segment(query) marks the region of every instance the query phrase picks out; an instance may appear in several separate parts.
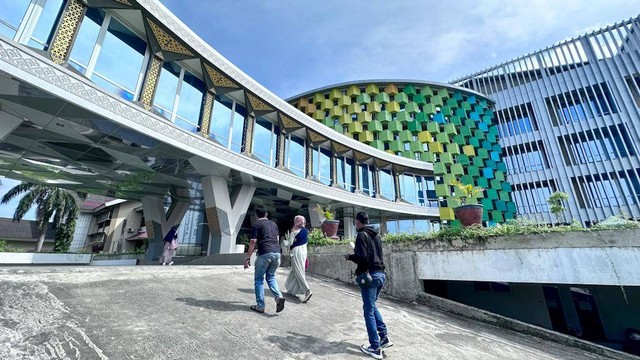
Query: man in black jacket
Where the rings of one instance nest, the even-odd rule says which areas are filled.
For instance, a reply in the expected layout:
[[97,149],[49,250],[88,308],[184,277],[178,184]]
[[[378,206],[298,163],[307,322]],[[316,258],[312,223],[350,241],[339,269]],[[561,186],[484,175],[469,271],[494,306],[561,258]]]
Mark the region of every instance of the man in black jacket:
[[359,212],[356,216],[355,225],[358,232],[356,239],[354,250],[354,254],[346,254],[344,259],[354,261],[357,265],[356,272],[356,276],[368,271],[373,281],[369,286],[360,286],[363,301],[364,317],[369,339],[369,345],[361,345],[361,351],[376,359],[383,359],[382,349],[390,347],[394,344],[389,339],[387,335],[387,328],[376,306],[376,302],[384,284],[385,280],[382,245],[380,235],[377,230],[368,225],[369,218],[366,212]]

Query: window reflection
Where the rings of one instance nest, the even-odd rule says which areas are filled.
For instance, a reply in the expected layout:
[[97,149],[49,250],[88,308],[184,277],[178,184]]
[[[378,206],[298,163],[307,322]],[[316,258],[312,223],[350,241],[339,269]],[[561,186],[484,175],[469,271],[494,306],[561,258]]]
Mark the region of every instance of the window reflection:
[[47,0],[38,19],[34,30],[27,45],[40,49],[45,50],[48,48],[50,39],[56,22],[62,10],[63,0]]
[[354,163],[353,159],[344,157],[339,157],[337,160],[337,178],[338,184],[347,190],[351,192],[355,192],[355,175],[353,170],[354,168]]
[[226,147],[229,147],[229,133],[231,126],[231,118],[234,101],[224,95],[215,97],[212,115],[210,125],[210,136],[217,141]]
[[285,161],[287,168],[288,168],[297,175],[301,177],[305,176],[305,140],[293,134],[289,134],[287,138],[286,149],[286,156]]
[[360,164],[358,171],[360,171],[359,183],[360,189],[364,194],[371,196],[375,196],[374,180],[375,172],[373,166],[368,164]]
[[2,7],[2,11],[0,14],[0,33],[10,38],[14,38],[23,19],[26,11],[31,1],[27,0],[13,0],[9,1],[3,1]]
[[[246,109],[242,105],[235,101],[235,105],[233,113],[231,133],[231,144],[230,149],[236,152],[241,152],[243,132],[244,128],[244,124],[247,113]],[[275,150],[275,143],[271,145]],[[275,162],[275,156],[274,159]]]
[[275,167],[276,155],[276,139],[279,132],[279,128],[266,119],[261,117],[256,119],[254,128],[253,145],[253,153],[261,160],[265,163]]
[[[70,56],[70,64],[106,90],[127,100],[133,100],[141,83],[147,45],[145,41],[127,28],[119,21],[100,9],[90,8],[84,17]],[[102,28],[105,36],[99,36]]]
[[331,157],[331,153],[329,150],[319,147],[319,152],[317,164],[319,165],[317,167],[318,171],[317,176],[319,181],[327,185],[331,185],[330,168]]
[[380,170],[380,194],[386,198],[390,200],[395,200],[395,192],[392,175],[388,170]]

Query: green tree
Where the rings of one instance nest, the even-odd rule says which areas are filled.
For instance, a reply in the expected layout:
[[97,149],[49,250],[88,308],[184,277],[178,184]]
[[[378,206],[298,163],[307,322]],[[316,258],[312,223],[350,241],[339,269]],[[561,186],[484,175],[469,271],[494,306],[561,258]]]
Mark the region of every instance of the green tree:
[[560,214],[563,214],[563,219],[566,224],[566,217],[564,213],[565,208],[564,203],[569,199],[569,195],[565,192],[557,191],[550,195],[547,201],[550,206],[550,211],[557,217],[555,218],[559,221]]
[[6,204],[16,197],[24,193],[24,195],[19,202],[13,216],[13,221],[20,221],[32,206],[36,205],[36,221],[39,232],[39,238],[35,250],[36,252],[40,252],[45,238],[47,226],[51,219],[55,228],[65,223],[65,228],[70,225],[72,235],[75,227],[75,220],[79,212],[79,202],[88,196],[86,194],[41,184],[24,182],[11,189],[4,195],[0,201],[1,204]]

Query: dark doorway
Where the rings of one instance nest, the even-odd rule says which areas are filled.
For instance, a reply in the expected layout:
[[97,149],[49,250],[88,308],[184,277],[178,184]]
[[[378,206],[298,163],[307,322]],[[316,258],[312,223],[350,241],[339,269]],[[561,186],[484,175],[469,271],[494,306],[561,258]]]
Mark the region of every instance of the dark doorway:
[[570,288],[573,301],[582,328],[583,334],[582,338],[594,341],[606,339],[601,319],[597,308],[595,299],[589,289],[572,287]]
[[543,291],[549,315],[552,325],[552,330],[563,333],[568,333],[568,328],[567,324],[559,293],[557,287],[551,286],[543,286]]
[[448,298],[448,290],[447,281],[441,280],[423,280],[424,291],[427,293],[443,298]]

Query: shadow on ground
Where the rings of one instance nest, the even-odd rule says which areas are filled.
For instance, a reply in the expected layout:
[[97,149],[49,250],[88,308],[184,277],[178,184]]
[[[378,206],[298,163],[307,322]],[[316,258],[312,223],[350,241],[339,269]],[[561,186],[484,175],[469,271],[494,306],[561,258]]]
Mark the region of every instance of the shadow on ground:
[[[192,298],[176,298],[176,301],[184,303],[191,306],[198,307],[218,311],[242,311],[253,312],[247,304],[241,302],[231,301],[209,300],[199,300]],[[277,316],[273,314],[261,313],[261,315],[268,317],[272,317]]]
[[317,337],[292,332],[288,332],[288,335],[283,335],[279,336],[275,335],[268,336],[264,339],[278,346],[283,350],[287,352],[296,354],[309,353],[316,355],[347,354],[354,355],[362,355],[358,347],[351,343],[342,341],[330,342]]

